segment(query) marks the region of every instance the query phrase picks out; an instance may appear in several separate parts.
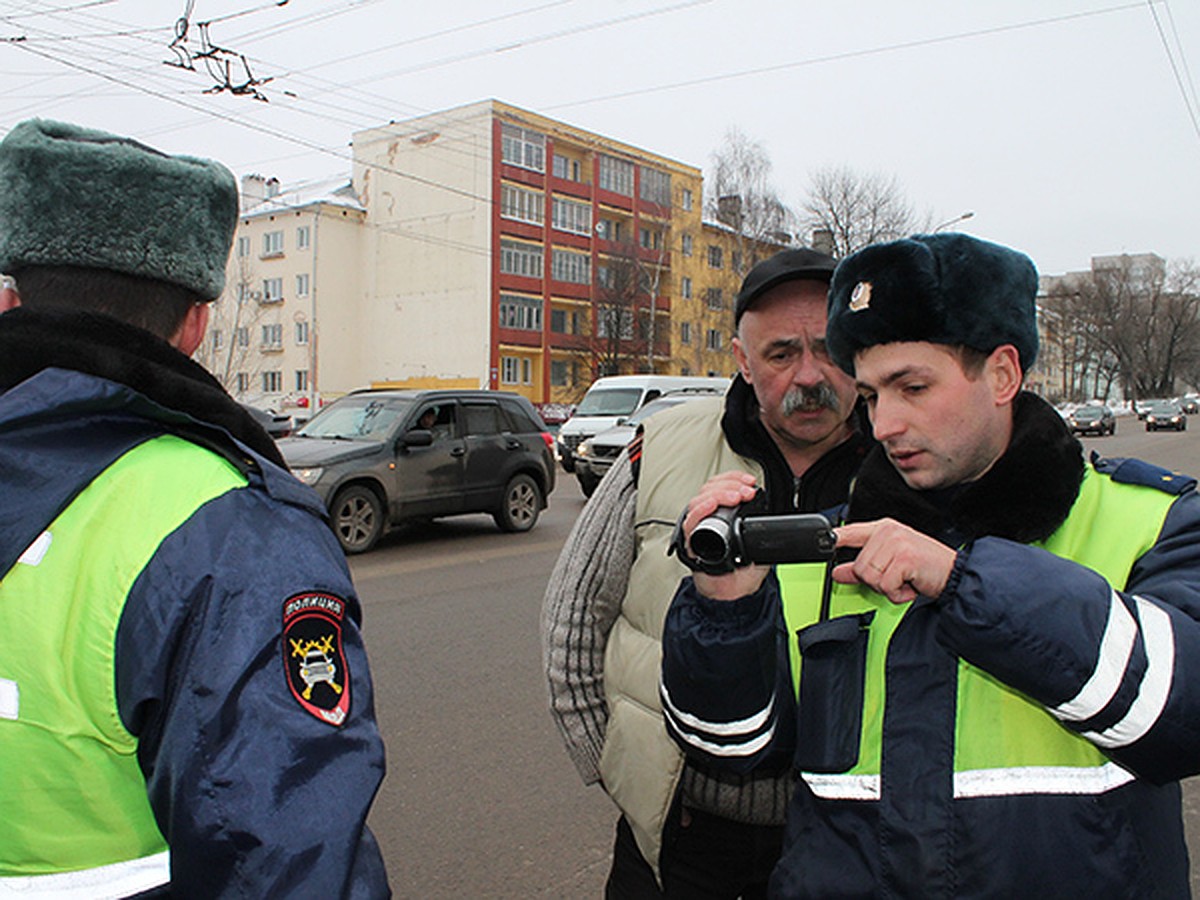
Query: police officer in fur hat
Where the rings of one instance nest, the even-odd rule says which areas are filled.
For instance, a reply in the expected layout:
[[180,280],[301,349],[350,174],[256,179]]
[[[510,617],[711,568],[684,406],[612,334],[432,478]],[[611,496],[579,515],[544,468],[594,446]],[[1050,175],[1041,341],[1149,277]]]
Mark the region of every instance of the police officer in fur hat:
[[[1200,771],[1200,502],[1193,480],[1135,460],[1085,459],[1055,409],[1021,387],[1037,352],[1035,266],[1020,252],[962,234],[934,234],[867,247],[841,261],[831,283],[827,346],[866,402],[879,447],[865,460],[836,530],[839,556],[829,562],[745,568],[719,577],[699,573],[683,582],[668,615],[664,636],[663,693],[671,733],[695,762],[734,772],[775,762],[791,765],[800,778],[789,811],[784,853],[770,883],[776,897],[1189,896],[1189,876],[1178,781]],[[738,504],[753,494],[741,478],[714,478],[690,504],[685,532],[718,506]]]
[[168,155],[126,138],[56,122],[27,120],[0,141],[0,272],[0,431],[0,809],[0,895],[14,890],[49,896],[388,896],[383,860],[364,820],[385,769],[356,597],[343,556],[325,524],[319,499],[287,472],[273,442],[190,356],[204,337],[210,303],[221,293],[238,211],[236,181],[226,168],[211,161]]

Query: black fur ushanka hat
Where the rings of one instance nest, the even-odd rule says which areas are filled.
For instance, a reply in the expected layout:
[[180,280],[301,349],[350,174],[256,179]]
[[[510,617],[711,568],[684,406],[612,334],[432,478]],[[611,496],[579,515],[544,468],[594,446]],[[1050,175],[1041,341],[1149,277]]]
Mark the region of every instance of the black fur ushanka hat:
[[1027,372],[1037,356],[1036,298],[1039,278],[1031,260],[1021,252],[959,233],[921,235],[866,247],[844,258],[835,270],[830,287],[826,341],[833,361],[846,372],[853,375],[855,353],[878,344],[898,342],[927,342],[970,347],[987,353],[1004,344],[1013,344],[1018,351],[1022,370]]

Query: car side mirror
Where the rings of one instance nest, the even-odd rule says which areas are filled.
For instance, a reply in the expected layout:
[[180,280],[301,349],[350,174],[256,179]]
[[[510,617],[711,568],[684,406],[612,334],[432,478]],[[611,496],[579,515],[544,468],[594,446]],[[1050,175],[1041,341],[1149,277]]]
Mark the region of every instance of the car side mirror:
[[398,442],[399,447],[421,447],[433,445],[433,435],[431,431],[427,429],[414,428],[408,431],[402,436]]

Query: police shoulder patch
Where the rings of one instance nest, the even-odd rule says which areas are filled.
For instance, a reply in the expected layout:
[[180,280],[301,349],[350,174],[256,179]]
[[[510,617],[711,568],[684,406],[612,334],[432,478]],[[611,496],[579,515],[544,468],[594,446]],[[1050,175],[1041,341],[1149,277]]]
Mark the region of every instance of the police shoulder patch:
[[293,595],[283,602],[283,661],[288,687],[302,709],[322,721],[334,726],[341,726],[348,713],[350,701],[350,675],[342,644],[342,627],[347,601],[332,594],[314,591]]
[[1172,495],[1179,495],[1196,486],[1196,479],[1138,459],[1130,458],[1103,458],[1093,451],[1091,461],[1096,471],[1109,476],[1114,482],[1152,487]]

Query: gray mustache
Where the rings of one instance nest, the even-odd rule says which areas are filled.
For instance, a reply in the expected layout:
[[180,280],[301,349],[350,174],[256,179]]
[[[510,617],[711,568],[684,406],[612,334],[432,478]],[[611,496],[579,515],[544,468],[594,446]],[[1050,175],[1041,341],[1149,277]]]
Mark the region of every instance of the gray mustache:
[[832,387],[826,381],[811,387],[795,387],[788,391],[783,400],[783,411],[786,416],[796,412],[812,412],[826,407],[835,413],[840,411],[840,404],[838,396]]

